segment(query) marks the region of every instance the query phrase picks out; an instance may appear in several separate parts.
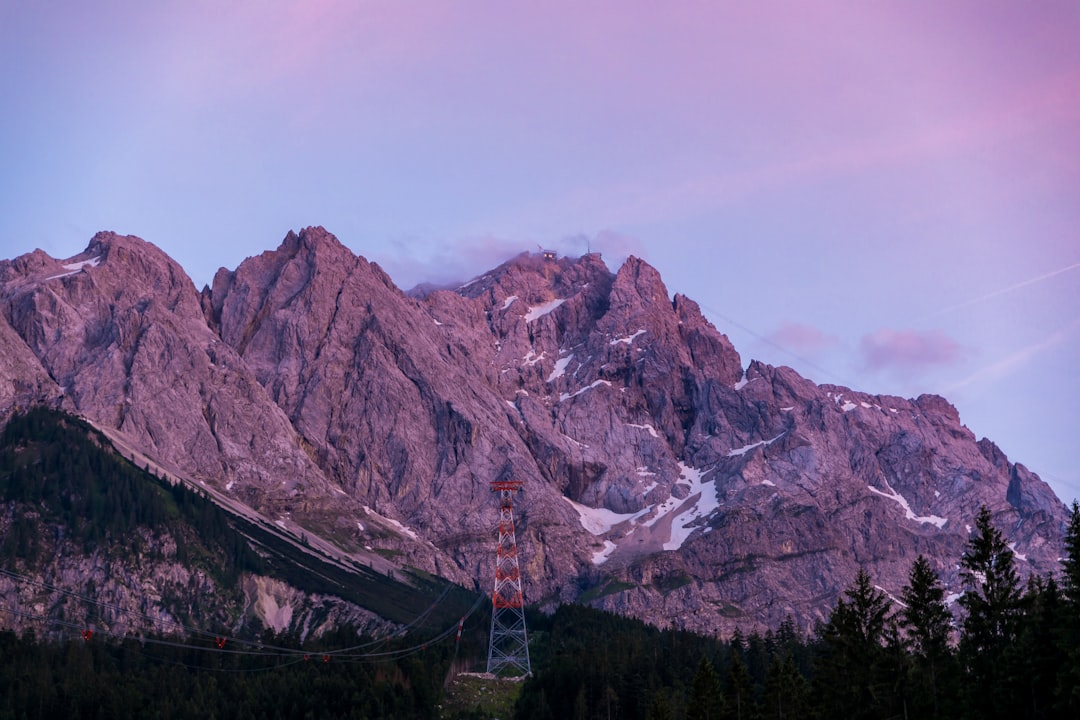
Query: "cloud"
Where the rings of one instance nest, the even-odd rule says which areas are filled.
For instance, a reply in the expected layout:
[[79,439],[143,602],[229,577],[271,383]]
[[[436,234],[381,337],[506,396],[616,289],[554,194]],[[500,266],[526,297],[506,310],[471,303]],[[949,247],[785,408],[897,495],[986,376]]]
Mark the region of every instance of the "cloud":
[[1035,359],[1054,349],[1059,347],[1080,330],[1080,316],[1077,316],[1042,340],[1020,348],[950,385],[944,392],[951,393],[974,384],[996,382],[1023,368]]
[[588,252],[601,253],[604,261],[614,273],[631,254],[645,259],[646,251],[645,245],[635,237],[604,229],[593,235],[582,233],[568,235],[556,240],[513,239],[487,235],[468,237],[442,243],[427,239],[413,238],[399,239],[390,243],[391,249],[372,256],[387,272],[400,288],[408,290],[423,282],[443,286],[466,281],[483,273],[524,252],[536,252],[541,249],[554,251],[563,256],[578,257]]
[[788,322],[769,335],[767,339],[775,345],[783,347],[800,354],[816,355],[839,344],[839,337],[825,333],[818,328],[804,324]]
[[393,241],[391,251],[382,253],[373,258],[384,268],[398,286],[406,290],[422,283],[430,283],[441,286],[468,280],[483,272],[491,269],[522,252],[537,251],[536,243],[489,236],[478,236],[440,244],[432,241],[412,238]]
[[953,365],[962,359],[962,347],[952,338],[940,331],[895,330],[886,328],[863,337],[860,343],[860,351],[864,367],[871,371],[889,370],[905,375],[922,371],[935,366]]
[[576,237],[588,240],[582,248],[580,239],[576,249],[577,253],[592,252],[601,253],[607,267],[616,272],[630,255],[647,260],[647,250],[644,244],[636,237],[609,230],[602,230],[590,239],[582,234]]

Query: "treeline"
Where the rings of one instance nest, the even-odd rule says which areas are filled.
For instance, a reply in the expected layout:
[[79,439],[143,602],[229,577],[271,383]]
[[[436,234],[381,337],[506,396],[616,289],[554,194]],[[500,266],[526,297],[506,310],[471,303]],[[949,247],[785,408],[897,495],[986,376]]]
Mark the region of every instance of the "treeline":
[[148,547],[147,534],[135,531],[141,527],[159,539],[166,533],[175,540],[174,559],[185,565],[201,568],[225,586],[235,585],[241,571],[261,572],[265,564],[231,524],[227,514],[206,498],[180,484],[148,481],[148,474],[105,448],[109,443],[83,420],[40,407],[11,418],[0,437],[0,500],[10,523],[0,542],[0,566],[14,568],[17,564],[29,571],[39,569],[60,542],[69,542],[85,555],[107,547],[111,552],[124,551],[139,557],[161,557],[162,547]]
[[[423,719],[439,717],[438,705],[454,648],[445,644],[391,662],[333,657],[325,662],[317,645],[310,648],[310,655],[284,656],[219,652],[208,642],[204,648],[149,641],[102,642],[98,637],[58,642],[36,640],[32,635],[17,636],[10,631],[0,631],[0,720],[32,719],[113,720],[117,718],[249,720],[336,719]],[[327,649],[357,644],[356,632],[344,631],[322,639]],[[378,649],[387,653],[401,643],[387,642]],[[269,642],[282,643],[286,639],[266,637]]]
[[916,558],[897,604],[876,588],[870,575],[860,570],[826,621],[808,638],[800,636],[789,621],[768,634],[737,635],[729,642],[664,630],[579,607],[561,607],[543,628],[542,641],[534,651],[536,675],[525,683],[517,705],[516,720],[620,718],[624,720],[752,720],[809,718],[862,720],[899,718],[1018,719],[1080,718],[1080,509],[1074,502],[1060,574],[1021,582],[1014,554],[984,507],[959,564],[964,587],[959,624],[954,624],[942,584],[925,557]]

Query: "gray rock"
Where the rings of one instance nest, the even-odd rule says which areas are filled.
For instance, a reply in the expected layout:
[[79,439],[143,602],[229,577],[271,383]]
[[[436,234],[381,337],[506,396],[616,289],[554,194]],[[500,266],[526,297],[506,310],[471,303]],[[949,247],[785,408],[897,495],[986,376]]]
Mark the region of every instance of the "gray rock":
[[492,578],[497,511],[488,483],[509,478],[525,481],[516,508],[526,599],[547,606],[585,596],[592,604],[652,621],[711,633],[775,625],[789,615],[805,627],[824,617],[861,566],[887,591],[897,596],[917,553],[927,555],[953,591],[958,588],[955,568],[979,505],[986,504],[1017,551],[1022,571],[1055,572],[1066,508],[1036,475],[1010,461],[988,440],[977,441],[945,398],[876,396],[806,380],[791,369],[743,361],[692,300],[668,292],[655,268],[632,257],[613,275],[596,254],[553,260],[525,253],[455,289],[403,294],[378,266],[358,257],[322,228],[308,228],[231,271],[222,268],[200,295],[174,261],[144,241],[102,233],[78,257],[59,263],[39,251],[0,264],[0,351],[8,362],[0,373],[0,408],[55,402],[123,433],[141,452],[266,514],[293,522],[351,552],[370,547],[403,554],[404,562],[485,589]]

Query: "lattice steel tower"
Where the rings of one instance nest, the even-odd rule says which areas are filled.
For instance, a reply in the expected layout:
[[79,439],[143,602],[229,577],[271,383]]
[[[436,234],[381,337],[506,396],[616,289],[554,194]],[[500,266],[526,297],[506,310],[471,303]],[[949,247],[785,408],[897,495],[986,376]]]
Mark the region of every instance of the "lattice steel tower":
[[497,554],[487,672],[496,675],[531,675],[518,556],[515,536],[512,499],[515,492],[521,490],[522,481],[495,481],[491,483],[491,490],[500,494],[500,506]]

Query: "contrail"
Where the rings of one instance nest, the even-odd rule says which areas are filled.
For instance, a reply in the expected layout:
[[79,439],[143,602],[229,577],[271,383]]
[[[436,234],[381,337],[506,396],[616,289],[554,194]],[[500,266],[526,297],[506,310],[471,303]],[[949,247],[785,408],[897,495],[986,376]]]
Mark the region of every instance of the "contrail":
[[944,388],[943,394],[949,395],[958,390],[978,382],[999,380],[1025,365],[1032,359],[1061,344],[1080,328],[1080,316],[1077,316],[1042,340],[1021,348],[964,378]]
[[1028,279],[1010,286],[992,292],[961,303],[946,307],[923,317],[922,320],[928,319],[949,312],[967,307],[1014,291],[1022,288],[1048,279],[1075,269],[1080,268],[1080,261],[1067,266],[1033,278]]

